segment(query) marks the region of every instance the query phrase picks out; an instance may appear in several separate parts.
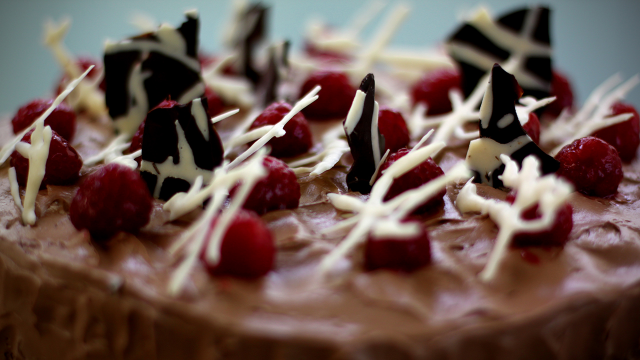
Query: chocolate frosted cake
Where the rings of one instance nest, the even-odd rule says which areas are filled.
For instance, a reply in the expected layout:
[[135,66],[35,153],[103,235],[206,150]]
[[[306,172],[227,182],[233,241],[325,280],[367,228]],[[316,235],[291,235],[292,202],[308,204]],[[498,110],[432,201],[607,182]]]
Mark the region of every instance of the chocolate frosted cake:
[[[637,155],[640,121],[634,107],[618,103],[638,81],[612,78],[581,107],[573,105],[567,82],[552,66],[548,8],[522,8],[494,19],[482,9],[452,33],[440,54],[418,57],[384,52],[386,43],[409,10],[401,5],[390,10],[382,30],[363,51],[356,51],[357,35],[315,24],[301,52],[289,51],[289,42],[266,42],[268,9],[257,4],[237,8],[226,55],[198,55],[198,12],[189,10],[182,26],[162,25],[156,30],[106,45],[104,61],[82,62],[67,53],[62,41],[68,24],[47,29],[47,44],[63,62],[65,74],[55,101],[24,106],[11,121],[3,121],[0,179],[0,354],[9,359],[640,359],[640,160]],[[63,111],[72,112],[74,120],[64,120]],[[563,105],[556,112],[552,97]]]

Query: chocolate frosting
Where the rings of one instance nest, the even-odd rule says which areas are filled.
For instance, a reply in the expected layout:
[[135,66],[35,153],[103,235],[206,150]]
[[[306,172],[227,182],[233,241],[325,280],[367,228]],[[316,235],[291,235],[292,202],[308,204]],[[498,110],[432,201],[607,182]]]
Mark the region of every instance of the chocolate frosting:
[[[302,196],[299,209],[271,212],[262,216],[274,234],[278,251],[275,269],[263,278],[251,281],[209,276],[204,268],[196,266],[181,297],[173,298],[166,293],[168,278],[177,265],[165,250],[198,214],[198,210],[172,223],[157,200],[149,224],[137,234],[120,234],[100,246],[91,240],[87,231],[77,231],[70,222],[67,209],[77,187],[48,187],[37,196],[37,226],[23,226],[10,194],[6,168],[0,169],[0,331],[1,349],[7,359],[258,359],[619,359],[640,357],[640,200],[640,160],[624,166],[625,176],[615,197],[603,199],[574,193],[569,200],[574,209],[574,227],[565,248],[511,249],[495,284],[486,285],[477,278],[495,241],[498,228],[487,216],[459,213],[453,204],[462,185],[448,185],[443,208],[437,214],[421,218],[432,238],[433,264],[410,275],[386,270],[364,272],[359,251],[347,260],[337,282],[317,282],[314,267],[345,235],[323,236],[318,232],[342,220],[342,214],[327,202],[326,193],[347,193],[345,182],[347,162],[316,178],[300,177]],[[86,140],[76,148],[84,158],[93,154],[109,140],[108,128],[81,120],[77,135]],[[479,184],[478,195],[503,200],[507,193]],[[447,152],[439,163],[446,170],[461,159],[455,152]]]

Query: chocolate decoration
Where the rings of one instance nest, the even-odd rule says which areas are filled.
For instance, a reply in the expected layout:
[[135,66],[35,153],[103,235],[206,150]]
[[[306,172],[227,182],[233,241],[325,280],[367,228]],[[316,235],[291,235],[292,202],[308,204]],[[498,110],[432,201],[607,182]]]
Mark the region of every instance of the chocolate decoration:
[[[188,101],[193,99],[181,99],[186,93],[193,92],[193,98],[204,95],[204,84],[201,78],[199,62],[197,56],[199,21],[196,14],[187,12],[187,19],[177,30],[165,27],[154,33],[147,33],[107,46],[104,56],[106,92],[105,99],[111,117],[120,131],[133,134],[148,111],[167,98]],[[160,36],[160,30],[164,33],[175,30],[176,36]],[[141,77],[135,77],[137,65]],[[144,93],[135,93],[136,89],[144,89]],[[144,99],[136,98],[145,95]]]
[[[184,105],[176,105],[170,108],[156,108],[148,113],[144,127],[144,134],[142,142],[142,155],[141,174],[149,187],[151,193],[164,200],[168,199],[176,193],[182,191],[187,191],[199,173],[192,171],[197,168],[201,170],[211,171],[223,162],[223,148],[220,138],[209,120],[208,110],[206,98],[204,97]],[[171,163],[186,170],[180,172],[180,178],[172,176],[164,178],[163,182],[158,184],[158,175],[162,175],[162,170],[159,170],[160,165],[168,161],[169,157],[173,157]],[[199,127],[197,119],[192,113],[203,109],[206,119],[208,140]],[[193,160],[193,164],[181,164],[181,161],[189,161],[180,155],[190,150]],[[180,143],[180,137],[178,133],[178,125],[183,130],[186,143]],[[197,106],[201,107],[201,109],[193,109]],[[156,186],[161,186],[158,191]]]
[[254,66],[254,51],[257,45],[264,39],[266,32],[265,28],[267,7],[260,3],[256,3],[249,6],[239,19],[238,32],[235,36],[235,46],[239,53],[239,60],[235,66],[236,71],[244,76],[256,87],[260,82],[261,76]]
[[[472,93],[480,80],[491,68],[486,68],[486,59],[490,58],[493,62],[503,63],[516,52],[515,46],[521,46],[521,42],[528,42],[544,48],[548,48],[548,55],[537,53],[522,54],[524,63],[514,75],[521,82],[525,95],[540,99],[549,96],[552,77],[552,67],[550,55],[549,21],[550,9],[543,7],[533,7],[514,11],[499,18],[491,24],[494,28],[492,32],[483,33],[481,29],[473,25],[473,20],[461,26],[447,41],[449,55],[458,63],[462,76],[463,85],[462,89],[466,98]],[[509,37],[524,36],[520,42],[509,47],[510,41],[496,41],[494,33],[504,34],[505,40]],[[474,56],[469,56],[467,52],[457,52],[457,46],[470,50]],[[538,84],[523,83],[524,78],[533,78]],[[525,24],[529,21],[534,21],[532,28],[525,28]],[[520,34],[526,30],[528,34]]]
[[[266,107],[272,103],[279,100],[278,89],[280,82],[280,74],[285,71],[287,71],[288,65],[288,50],[290,44],[288,40],[277,46],[272,46],[269,50],[269,58],[267,67],[262,75],[259,87],[259,91],[263,107]],[[281,51],[277,51],[279,47]]]
[[[527,135],[518,118],[515,108],[515,103],[521,95],[522,91],[513,75],[506,72],[498,64],[494,64],[491,74],[491,78],[481,108],[480,134],[481,138],[473,141],[469,148],[467,160],[474,172],[474,182],[489,184],[496,188],[502,188],[503,184],[499,177],[504,171],[504,165],[500,161],[494,169],[485,169],[474,168],[473,164],[488,164],[493,162],[478,160],[478,158],[499,158],[499,154],[506,153],[521,166],[524,158],[530,155],[536,156],[540,160],[542,174],[552,173],[558,170],[559,162],[539,148]],[[484,142],[484,148],[491,149],[482,153],[473,153],[473,149],[477,149],[478,142]]]
[[[369,73],[364,78],[358,91],[365,94],[362,106],[362,111],[358,121],[350,133],[347,127],[347,122],[351,114],[351,110],[343,123],[353,158],[353,164],[347,175],[347,182],[348,188],[352,191],[357,191],[363,194],[368,194],[372,187],[369,183],[377,167],[377,164],[384,153],[385,145],[385,141],[384,136],[379,133],[377,126],[377,120],[374,123],[374,116],[377,118],[378,106],[374,99],[375,95],[375,82],[373,73]],[[374,153],[374,141],[372,133],[378,134],[378,150],[379,156],[376,157]],[[356,97],[351,107],[358,106]]]

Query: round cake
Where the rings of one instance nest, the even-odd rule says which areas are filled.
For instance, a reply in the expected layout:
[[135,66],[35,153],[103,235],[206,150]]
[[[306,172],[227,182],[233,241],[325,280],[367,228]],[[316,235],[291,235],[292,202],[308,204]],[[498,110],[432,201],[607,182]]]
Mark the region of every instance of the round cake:
[[[62,40],[69,24],[49,27],[46,43],[62,63],[64,74],[53,99],[37,110],[30,104],[2,122],[0,188],[1,349],[8,359],[640,359],[640,175],[638,114],[633,107],[619,103],[639,80],[610,79],[581,106],[573,104],[570,83],[552,67],[548,8],[526,7],[495,17],[481,9],[454,30],[441,49],[427,55],[386,51],[386,43],[410,10],[400,4],[383,15],[379,33],[363,49],[356,34],[318,24],[311,27],[302,51],[294,51],[288,42],[266,41],[267,9],[258,3],[235,8],[226,52],[210,56],[198,50],[199,14],[192,9],[179,26],[162,25],[126,39],[105,44],[104,59],[80,61],[66,51]],[[64,120],[62,111],[71,111],[74,120]]]

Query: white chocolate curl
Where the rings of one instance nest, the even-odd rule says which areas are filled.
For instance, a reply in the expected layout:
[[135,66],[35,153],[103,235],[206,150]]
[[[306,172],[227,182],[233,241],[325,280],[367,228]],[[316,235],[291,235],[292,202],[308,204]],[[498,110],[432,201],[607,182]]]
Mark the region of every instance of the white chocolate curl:
[[[476,194],[476,185],[470,180],[461,190],[456,200],[456,205],[461,212],[478,212],[488,215],[499,227],[498,237],[485,267],[479,275],[480,279],[485,282],[490,282],[496,278],[500,265],[513,238],[514,234],[521,232],[530,232],[543,231],[552,227],[555,221],[558,211],[566,202],[573,189],[569,183],[551,174],[541,177],[539,160],[533,156],[529,156],[524,159],[522,169],[518,170],[518,164],[505,155],[499,156],[506,167],[501,177],[504,185],[516,191],[516,198],[513,204],[491,199],[485,199]],[[541,218],[530,220],[522,218],[523,212],[536,204],[539,206],[538,211],[542,214]]]
[[[326,274],[334,265],[338,261],[359,244],[365,240],[368,233],[372,231],[379,234],[394,235],[400,237],[405,237],[413,233],[400,223],[407,216],[442,189],[447,183],[471,176],[470,172],[462,162],[457,165],[447,173],[417,188],[405,192],[388,201],[382,202],[394,180],[408,172],[426,160],[445,146],[443,142],[437,142],[411,152],[398,160],[385,170],[373,187],[367,202],[347,195],[329,194],[329,199],[336,209],[357,213],[352,217],[343,221],[331,228],[324,230],[323,233],[328,233],[351,227],[353,228],[341,243],[322,260],[319,266],[320,275]],[[386,229],[379,229],[382,225]]]

